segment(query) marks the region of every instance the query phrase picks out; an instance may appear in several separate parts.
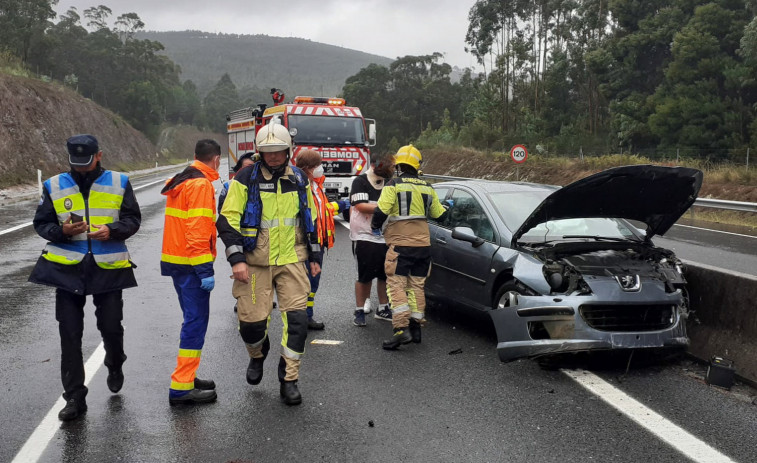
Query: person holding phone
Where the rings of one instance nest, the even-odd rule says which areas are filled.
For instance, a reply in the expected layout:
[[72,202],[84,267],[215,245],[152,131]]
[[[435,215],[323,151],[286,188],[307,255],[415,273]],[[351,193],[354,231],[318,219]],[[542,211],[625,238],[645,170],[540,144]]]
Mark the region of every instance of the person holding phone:
[[103,339],[105,354],[104,364],[108,368],[107,385],[111,392],[118,393],[124,382],[122,366],[126,358],[123,346],[123,289],[137,286],[129,253],[125,241],[139,230],[141,219],[141,212],[128,177],[124,174],[104,169],[101,165],[103,154],[95,137],[86,133],[69,137],[67,145],[71,170],[45,180],[42,196],[33,221],[35,232],[48,241],[29,278],[31,282],[56,287],[55,311],[59,326],[61,349],[61,376],[66,404],[58,416],[63,422],[75,419],[87,411],[86,396],[89,389],[84,385],[85,375],[82,353],[82,342],[84,310],[87,295],[92,295],[98,327]]

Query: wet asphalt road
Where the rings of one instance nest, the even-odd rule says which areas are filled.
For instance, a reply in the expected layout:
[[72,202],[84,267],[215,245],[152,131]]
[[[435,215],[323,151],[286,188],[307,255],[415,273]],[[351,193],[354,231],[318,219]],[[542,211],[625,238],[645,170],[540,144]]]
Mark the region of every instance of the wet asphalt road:
[[[381,350],[380,341],[391,333],[390,324],[370,318],[366,329],[352,326],[354,272],[347,229],[338,226],[335,248],[328,254],[315,312],[328,326],[324,332],[310,332],[310,339],[340,340],[340,345],[308,345],[299,383],[305,401],[298,407],[287,407],[279,401],[276,375],[277,349],[272,348],[262,384],[249,387],[244,378],[247,358],[232,308],[230,268],[221,256],[216,263],[217,285],[211,297],[211,317],[199,375],[217,381],[219,398],[216,403],[197,407],[169,407],[167,396],[178,343],[181,315],[170,279],[158,274],[164,204],[157,185],[136,192],[143,212],[143,227],[129,242],[140,287],[125,291],[126,381],[120,394],[110,394],[105,384],[106,371],[102,366],[91,379],[87,415],[74,422],[61,424],[39,459],[46,462],[149,462],[408,461],[555,461],[671,462],[686,461],[682,455],[558,371],[543,370],[531,360],[502,365],[494,352],[495,338],[487,320],[439,306],[431,307],[422,345],[410,345],[395,353]],[[5,264],[0,270],[0,364],[2,372],[0,414],[5,420],[0,443],[0,461],[11,461],[60,396],[59,352],[53,290],[25,282],[44,242],[29,228],[0,237]],[[588,365],[601,377],[736,461],[753,462],[757,453],[757,407],[750,403],[754,391],[741,385],[730,394],[702,383],[703,368],[684,360],[633,362],[627,375],[625,358],[592,359]],[[90,302],[85,310],[84,357],[88,358],[100,342]],[[272,347],[278,345],[281,334],[280,317],[271,318]]]

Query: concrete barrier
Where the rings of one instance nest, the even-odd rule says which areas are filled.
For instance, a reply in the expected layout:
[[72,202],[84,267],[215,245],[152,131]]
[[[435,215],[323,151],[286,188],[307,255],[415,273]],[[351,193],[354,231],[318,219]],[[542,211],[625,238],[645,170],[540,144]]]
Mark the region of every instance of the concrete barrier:
[[757,277],[709,266],[704,264],[686,261],[686,275],[690,300],[690,307],[694,314],[687,323],[688,334],[691,341],[689,351],[696,357],[708,362],[713,355],[727,358],[734,361],[737,375],[757,384]]

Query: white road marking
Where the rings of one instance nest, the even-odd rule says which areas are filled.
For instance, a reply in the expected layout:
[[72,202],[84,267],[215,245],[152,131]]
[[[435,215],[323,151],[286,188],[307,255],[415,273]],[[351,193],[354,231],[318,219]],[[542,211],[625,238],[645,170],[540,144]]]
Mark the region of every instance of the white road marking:
[[674,224],[674,226],[679,227],[689,228],[693,229],[713,232],[732,235],[742,237],[757,239],[757,236],[748,235],[731,232],[722,231],[713,229],[709,229],[705,228],[678,224]]
[[345,341],[336,340],[318,339],[314,339],[311,343],[311,344],[320,345],[339,345],[343,343]]
[[[32,225],[34,222],[29,222],[27,223],[21,224],[5,230],[0,231],[0,236]],[[167,180],[163,179],[154,182],[138,186],[140,187],[133,187],[134,191],[151,186],[158,183],[164,182]]]
[[641,426],[668,444],[693,461],[698,462],[712,462],[725,463],[735,461],[716,450],[672,422],[642,404],[592,373],[584,370],[570,370],[560,369],[563,373]]
[[26,227],[32,225],[32,221],[27,223],[21,224],[5,230],[0,231],[0,235],[6,234]]
[[[61,425],[57,415],[58,411],[64,407],[65,403],[64,399],[60,397],[47,414],[28,439],[12,461],[12,463],[30,463],[37,462]],[[88,385],[103,363],[105,355],[103,344],[101,342],[86,362],[85,367],[85,386]]]

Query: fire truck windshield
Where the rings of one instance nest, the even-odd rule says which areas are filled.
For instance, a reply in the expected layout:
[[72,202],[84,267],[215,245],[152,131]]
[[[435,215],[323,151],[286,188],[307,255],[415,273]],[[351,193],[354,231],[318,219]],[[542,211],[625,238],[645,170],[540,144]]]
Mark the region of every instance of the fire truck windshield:
[[288,129],[296,129],[296,134],[293,138],[296,145],[312,144],[317,145],[365,145],[365,133],[362,119],[354,117],[299,115],[289,114],[288,119]]

